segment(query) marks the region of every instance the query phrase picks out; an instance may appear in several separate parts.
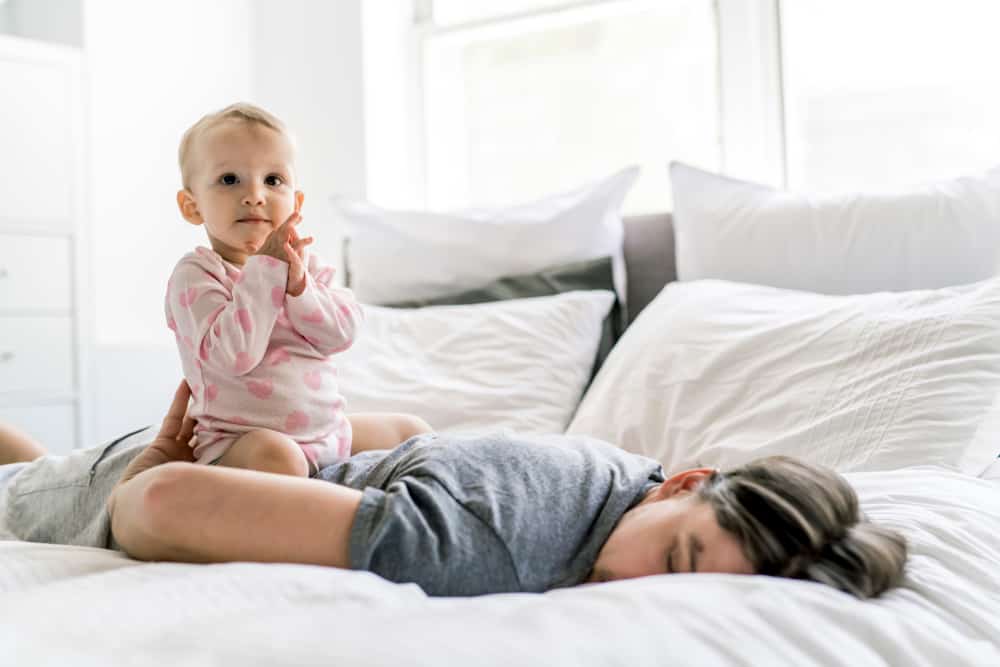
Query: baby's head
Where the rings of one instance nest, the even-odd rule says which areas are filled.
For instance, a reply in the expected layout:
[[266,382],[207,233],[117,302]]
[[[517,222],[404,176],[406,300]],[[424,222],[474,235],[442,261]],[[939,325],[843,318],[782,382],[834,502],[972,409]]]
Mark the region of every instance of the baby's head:
[[183,217],[191,224],[204,225],[213,249],[229,262],[242,266],[248,256],[256,252],[270,233],[293,213],[301,210],[304,194],[295,189],[294,142],[284,123],[267,111],[247,103],[237,103],[203,117],[184,133],[179,147],[179,159],[183,188],[177,194],[177,202]]

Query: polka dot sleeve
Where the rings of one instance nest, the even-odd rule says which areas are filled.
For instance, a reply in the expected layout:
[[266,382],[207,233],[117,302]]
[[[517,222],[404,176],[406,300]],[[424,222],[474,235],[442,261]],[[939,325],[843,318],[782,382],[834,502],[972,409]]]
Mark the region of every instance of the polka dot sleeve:
[[249,372],[261,362],[267,350],[272,330],[284,300],[288,265],[269,257],[250,257],[242,271],[230,277],[221,261],[211,253],[190,253],[177,264],[169,282],[166,303],[167,324],[174,332],[185,368],[203,366],[226,375],[237,376]]
[[309,255],[306,288],[298,297],[286,296],[286,311],[293,327],[321,354],[328,355],[342,351],[350,347],[363,320],[363,310],[355,299],[352,290],[344,287],[338,287],[333,284],[334,269],[321,263],[314,255]]

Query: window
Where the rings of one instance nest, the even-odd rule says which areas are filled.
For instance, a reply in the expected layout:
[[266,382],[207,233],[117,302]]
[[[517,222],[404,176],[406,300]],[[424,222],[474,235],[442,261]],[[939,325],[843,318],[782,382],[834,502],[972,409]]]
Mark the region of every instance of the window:
[[789,186],[828,191],[888,188],[957,175],[1000,164],[1000,77],[997,73],[1000,50],[995,34],[1000,18],[1000,3],[977,0],[880,0],[874,3],[867,0],[787,0],[781,4]]
[[[556,9],[573,4],[573,0],[507,0],[500,2],[493,0],[431,0],[429,10],[435,25],[444,27],[468,24],[500,18],[507,18],[548,9]],[[579,0],[574,4],[580,4]]]
[[[642,165],[642,176],[625,203],[626,212],[661,211],[671,207],[667,163],[678,158],[711,169],[721,169],[719,51],[714,0],[623,0],[574,4],[527,0],[506,3],[435,0],[424,30],[423,81],[428,206],[438,209],[519,202],[577,186],[631,164]],[[496,16],[497,7],[514,15]]]

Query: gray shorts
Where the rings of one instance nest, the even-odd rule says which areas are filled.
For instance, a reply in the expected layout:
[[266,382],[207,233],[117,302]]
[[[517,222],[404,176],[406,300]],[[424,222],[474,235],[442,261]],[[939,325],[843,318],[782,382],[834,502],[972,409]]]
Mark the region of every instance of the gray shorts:
[[0,534],[13,538],[27,541],[109,548],[117,548],[111,537],[106,502],[111,491],[130,461],[151,441],[155,433],[151,428],[143,428],[99,447],[75,451],[65,456],[46,456],[29,463],[0,466]]

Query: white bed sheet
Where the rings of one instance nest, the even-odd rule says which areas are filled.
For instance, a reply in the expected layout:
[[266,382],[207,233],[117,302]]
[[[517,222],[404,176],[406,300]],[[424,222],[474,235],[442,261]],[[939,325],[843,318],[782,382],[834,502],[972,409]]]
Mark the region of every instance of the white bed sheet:
[[535,595],[501,595],[467,599],[430,599],[413,585],[394,585],[370,574],[307,566],[235,563],[225,565],[143,564],[106,550],[0,541],[0,663],[7,665],[224,665],[662,665],[1000,665],[1000,484],[929,466],[902,471],[850,474],[870,517],[901,529],[910,540],[912,553],[905,586],[878,600],[862,602],[817,584],[759,577],[712,575],[673,575],[581,587]]

